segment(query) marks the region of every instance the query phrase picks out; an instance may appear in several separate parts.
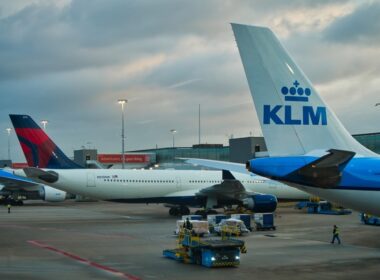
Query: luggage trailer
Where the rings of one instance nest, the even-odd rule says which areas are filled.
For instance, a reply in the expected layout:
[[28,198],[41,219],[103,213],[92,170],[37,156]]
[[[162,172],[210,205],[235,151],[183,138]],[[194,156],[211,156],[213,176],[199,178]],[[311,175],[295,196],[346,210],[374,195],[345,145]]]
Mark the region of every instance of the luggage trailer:
[[167,249],[163,251],[163,255],[168,258],[185,263],[196,264],[211,268],[212,267],[234,267],[240,265],[240,253],[246,253],[245,242],[240,240],[230,238],[228,239],[201,239],[197,236],[193,236],[190,231],[185,231],[180,234],[178,240],[178,248],[174,249]]

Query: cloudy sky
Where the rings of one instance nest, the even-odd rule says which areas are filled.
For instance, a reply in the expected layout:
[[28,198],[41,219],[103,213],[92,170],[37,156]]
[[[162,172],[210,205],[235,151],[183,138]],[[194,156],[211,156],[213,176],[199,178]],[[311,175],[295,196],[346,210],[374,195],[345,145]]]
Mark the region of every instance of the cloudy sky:
[[[374,106],[380,99],[380,3],[375,1],[211,1],[195,0],[191,1],[63,0],[0,0],[0,130],[0,158],[7,158],[7,136],[5,129],[10,126],[9,113],[30,114],[36,121],[49,120],[47,131],[58,145],[71,157],[74,149],[91,146],[104,153],[120,152],[121,109],[116,100],[123,98],[129,99],[126,111],[126,150],[171,146],[170,129],[177,128],[176,145],[188,146],[198,142],[198,103],[202,108],[202,142],[226,144],[230,134],[236,137],[261,134],[235,41],[229,23],[233,22],[267,26],[274,30],[288,50],[351,133],[363,133],[380,131],[380,107]],[[25,161],[14,133],[11,137],[11,152],[13,161]]]

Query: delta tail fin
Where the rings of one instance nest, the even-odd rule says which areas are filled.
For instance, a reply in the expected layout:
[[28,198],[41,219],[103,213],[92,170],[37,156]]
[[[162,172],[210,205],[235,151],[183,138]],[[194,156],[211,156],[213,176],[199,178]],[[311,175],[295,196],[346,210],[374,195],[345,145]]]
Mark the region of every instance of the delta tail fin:
[[351,151],[364,156],[372,156],[376,155],[356,141],[343,126],[331,109],[326,105],[306,76],[293,60],[271,30],[267,28],[237,24],[232,24],[233,30],[252,96],[268,149],[270,156],[299,155],[305,154],[315,150],[324,150],[335,149]]
[[73,169],[84,168],[71,160],[70,160],[49,137],[36,123],[29,115],[14,115],[9,115],[23,151],[29,166],[41,168],[60,169]]

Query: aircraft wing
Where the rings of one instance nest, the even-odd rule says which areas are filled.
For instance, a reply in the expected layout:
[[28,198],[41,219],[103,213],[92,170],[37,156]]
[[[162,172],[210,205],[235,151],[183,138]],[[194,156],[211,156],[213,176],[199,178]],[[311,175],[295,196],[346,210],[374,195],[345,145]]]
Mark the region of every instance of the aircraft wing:
[[223,170],[227,170],[240,173],[248,174],[250,173],[246,168],[245,164],[229,162],[213,160],[202,159],[194,158],[179,158],[185,160],[185,162],[196,165],[199,165],[211,168]]
[[196,195],[199,196],[216,197],[222,199],[230,199],[241,200],[247,197],[248,194],[245,188],[240,181],[235,178],[230,171],[223,170],[223,180],[221,184],[218,184],[208,187],[202,189],[197,192]]
[[223,180],[221,184],[217,184],[204,188],[196,190],[189,190],[177,192],[171,194],[168,196],[200,196],[213,197],[221,199],[228,199],[241,200],[245,198],[252,193],[248,193],[245,188],[240,181],[235,179],[233,175],[229,171],[223,170]]
[[25,188],[26,189],[34,187],[39,186],[39,184],[28,179],[18,176],[12,174],[12,173],[2,170],[0,170],[0,184],[4,187],[2,188],[11,189],[17,189],[17,190]]

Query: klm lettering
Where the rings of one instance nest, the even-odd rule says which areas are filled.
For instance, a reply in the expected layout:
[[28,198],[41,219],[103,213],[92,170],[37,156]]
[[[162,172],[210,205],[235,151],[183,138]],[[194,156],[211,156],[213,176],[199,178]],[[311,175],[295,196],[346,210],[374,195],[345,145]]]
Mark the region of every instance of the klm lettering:
[[281,125],[327,125],[326,107],[316,107],[315,109],[311,106],[302,106],[302,116],[294,116],[292,110],[292,106],[288,105],[277,105],[272,107],[269,105],[264,105],[264,118],[263,123],[266,124],[272,124],[270,123]]

